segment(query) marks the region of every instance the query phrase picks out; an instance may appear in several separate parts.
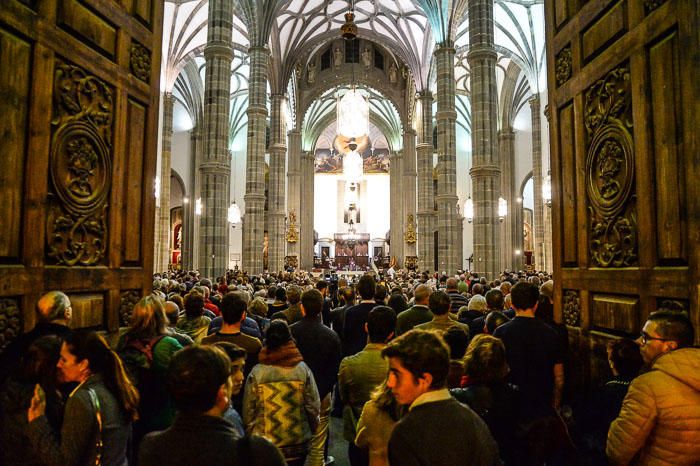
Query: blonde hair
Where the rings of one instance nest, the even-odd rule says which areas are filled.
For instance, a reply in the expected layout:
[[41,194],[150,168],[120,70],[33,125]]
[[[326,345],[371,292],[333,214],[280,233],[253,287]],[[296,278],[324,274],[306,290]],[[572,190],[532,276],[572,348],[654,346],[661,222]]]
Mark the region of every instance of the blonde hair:
[[463,361],[466,374],[476,383],[488,384],[502,381],[506,377],[510,370],[507,363],[505,353],[505,348],[501,340],[488,334],[479,334],[474,337],[470,343]]
[[164,303],[162,299],[154,295],[149,295],[142,298],[133,308],[128,334],[141,338],[147,338],[165,334],[168,320],[165,313]]
[[256,297],[256,298],[249,302],[247,309],[250,314],[253,314],[259,317],[267,317],[268,307],[264,299],[260,297]]

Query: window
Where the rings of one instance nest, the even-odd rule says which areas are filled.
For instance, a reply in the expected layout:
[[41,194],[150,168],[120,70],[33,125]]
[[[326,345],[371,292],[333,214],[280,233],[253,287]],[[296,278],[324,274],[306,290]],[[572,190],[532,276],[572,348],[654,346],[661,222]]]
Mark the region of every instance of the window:
[[383,54],[379,51],[375,49],[374,52],[374,65],[375,67],[380,69],[384,69],[384,58]]
[[345,41],[345,63],[359,63],[360,55],[360,43],[358,39],[353,39],[355,40]]
[[321,55],[321,59],[320,70],[330,69],[331,68],[331,64],[332,56],[331,48],[329,48]]

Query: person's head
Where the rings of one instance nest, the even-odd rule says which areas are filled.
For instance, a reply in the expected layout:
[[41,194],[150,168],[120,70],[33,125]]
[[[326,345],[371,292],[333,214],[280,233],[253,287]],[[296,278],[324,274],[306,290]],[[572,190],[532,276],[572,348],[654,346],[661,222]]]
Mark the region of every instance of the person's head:
[[384,343],[390,339],[393,336],[396,324],[396,313],[390,306],[376,306],[369,312],[365,326],[368,334],[370,343]]
[[422,284],[416,287],[414,293],[414,300],[416,304],[425,305],[426,307],[429,303],[429,298],[431,293],[431,289],[428,285]]
[[296,285],[292,285],[287,288],[286,298],[289,304],[295,304],[299,303],[301,299],[302,291],[300,287]]
[[353,305],[355,300],[355,289],[351,286],[345,286],[340,289],[339,296],[345,305]]
[[440,290],[432,293],[429,297],[429,307],[434,315],[444,315],[448,313],[450,309],[451,303],[449,296],[446,292]]
[[409,405],[419,396],[429,391],[444,388],[449,370],[449,349],[443,340],[437,334],[423,330],[413,329],[390,342],[382,351],[382,356],[389,359],[389,373],[387,384],[400,404]]
[[225,341],[221,341],[214,343],[214,346],[221,348],[225,352],[229,359],[231,364],[232,395],[238,395],[243,387],[244,383],[244,375],[245,363],[247,354],[245,350],[239,346],[233,343]]
[[271,285],[267,290],[267,297],[272,300],[275,299],[277,288],[275,285]]
[[482,313],[486,312],[487,306],[486,300],[483,295],[478,294],[474,294],[470,299],[467,306],[469,311],[476,311]]
[[185,296],[185,314],[187,318],[193,319],[202,316],[204,311],[204,305],[205,303],[203,295],[193,290]]
[[674,350],[691,346],[694,340],[694,331],[692,323],[686,314],[682,312],[662,310],[650,314],[642,330],[641,335],[637,341],[640,345],[640,351],[645,363],[650,366],[656,358],[663,354]]
[[251,301],[248,305],[247,311],[248,313],[262,318],[266,317],[268,310],[268,306],[263,297],[257,297]]
[[179,317],[180,308],[176,302],[170,300],[165,302],[165,306],[164,307],[166,316],[168,321],[167,324],[171,326],[175,325]]
[[42,296],[37,303],[36,309],[37,321],[43,323],[60,323],[67,324],[72,317],[72,311],[70,299],[65,293],[58,291],[49,291]]
[[279,302],[286,302],[287,298],[287,294],[285,289],[284,287],[280,287],[276,289],[275,294],[275,300]]
[[535,311],[536,309],[539,296],[539,289],[537,285],[529,282],[519,282],[511,288],[511,296],[512,304],[516,311],[517,312]]
[[173,355],[167,372],[166,386],[176,408],[184,412],[195,413],[208,413],[214,408],[222,414],[228,407],[232,391],[231,370],[230,359],[222,349],[214,345],[195,345],[186,347]]
[[539,277],[535,275],[528,277],[528,282],[538,287],[540,286],[541,282]]
[[463,328],[459,326],[453,326],[448,328],[443,335],[443,339],[450,349],[450,359],[456,360],[458,359],[462,359],[465,353],[469,343],[469,336]]
[[320,291],[323,296],[325,297],[328,292],[329,288],[329,283],[324,280],[320,280],[316,283],[315,288]]
[[288,325],[286,321],[281,319],[276,319],[271,322],[266,334],[265,345],[269,350],[274,350],[292,341],[292,336]]
[[388,414],[394,421],[398,421],[406,412],[406,406],[398,403],[393,393],[391,388],[389,388],[387,384],[388,378],[375,388],[370,397],[376,407],[380,410]]
[[375,297],[376,285],[375,279],[371,275],[365,274],[359,280],[357,284],[357,291],[363,300],[371,300]]
[[551,322],[554,320],[554,307],[552,302],[549,297],[544,295],[540,294],[538,298],[537,303],[536,317]]
[[540,286],[540,295],[548,298],[550,302],[553,302],[554,294],[554,284],[553,280],[549,280],[545,282]]
[[120,358],[109,346],[102,336],[93,331],[75,331],[65,337],[60,353],[60,357],[57,366],[62,375],[62,381],[67,382],[83,382],[93,374],[100,374],[108,390],[115,396],[123,410],[129,419],[134,420],[137,416],[137,410],[139,395],[126,373]]
[[396,294],[392,294],[389,299],[387,305],[393,309],[397,316],[401,312],[407,309],[408,305],[406,300],[403,294],[398,293]]
[[446,280],[446,289],[450,291],[455,290],[457,290],[458,280],[457,278],[451,277]]
[[35,340],[30,344],[25,353],[21,358],[20,371],[20,375],[23,381],[31,384],[40,383],[44,388],[57,386],[57,365],[60,357],[60,353],[62,345],[62,339],[55,335],[46,335]]
[[485,319],[484,328],[484,333],[491,335],[493,335],[493,332],[500,326],[509,321],[509,319],[503,312],[499,311],[492,311],[487,314]]
[[303,315],[307,318],[315,318],[322,312],[324,303],[324,298],[321,292],[317,289],[311,289],[304,292],[301,297],[301,308]]
[[223,320],[227,325],[233,325],[241,323],[245,316],[247,309],[247,305],[245,301],[239,293],[228,292],[221,301],[220,309]]
[[503,310],[504,296],[500,289],[494,288],[486,292],[485,298],[488,310]]
[[139,338],[151,338],[155,336],[166,334],[168,321],[165,312],[164,302],[159,298],[151,294],[142,298],[133,308],[128,333]]
[[505,348],[501,340],[490,335],[480,334],[475,336],[469,345],[464,360],[465,372],[474,383],[481,384],[490,384],[504,380],[508,373],[509,369],[506,359]]
[[510,282],[506,281],[505,281],[500,284],[500,289],[502,293],[506,296],[511,292],[512,285]]
[[644,363],[640,350],[639,345],[632,340],[625,338],[620,338],[609,343],[607,349],[608,359],[613,375],[622,377],[627,379],[631,379],[637,376]]
[[482,295],[482,297],[485,292],[484,291],[484,287],[483,285],[479,283],[475,283],[472,287],[472,295]]
[[379,304],[384,304],[387,297],[387,289],[384,285],[380,284],[376,285],[374,300]]

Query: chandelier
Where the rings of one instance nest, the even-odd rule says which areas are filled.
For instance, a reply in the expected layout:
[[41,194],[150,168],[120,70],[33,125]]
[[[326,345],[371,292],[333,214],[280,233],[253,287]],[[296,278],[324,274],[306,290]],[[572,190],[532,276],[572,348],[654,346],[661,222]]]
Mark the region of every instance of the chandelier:
[[469,196],[464,205],[464,217],[467,219],[468,223],[472,223],[474,216],[474,207],[473,202],[471,196]]
[[241,213],[240,209],[234,201],[230,206],[228,210],[228,222],[232,224],[236,224],[241,223]]
[[354,21],[354,9],[352,0],[350,0],[349,5],[349,10],[345,13],[344,17],[346,22],[341,27],[341,36],[346,40],[352,40],[356,39],[357,35],[357,27]]
[[353,86],[338,100],[337,107],[337,133],[348,138],[358,138],[368,134],[369,126],[369,105],[367,99]]
[[363,159],[357,151],[353,149],[348,153],[345,156],[343,160],[343,175],[347,183],[358,183],[361,179],[363,175]]

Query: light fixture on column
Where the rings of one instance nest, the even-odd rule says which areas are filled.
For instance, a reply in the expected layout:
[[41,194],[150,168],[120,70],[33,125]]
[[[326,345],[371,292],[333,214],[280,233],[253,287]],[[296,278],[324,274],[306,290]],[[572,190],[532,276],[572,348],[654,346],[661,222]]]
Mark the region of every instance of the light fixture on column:
[[543,201],[547,207],[551,207],[552,199],[551,175],[551,172],[552,171],[548,170],[547,175],[543,180],[542,189],[542,193]]
[[474,216],[474,207],[473,202],[471,196],[469,196],[464,205],[464,217],[467,219],[468,223],[472,223]]
[[195,202],[195,215],[197,215],[201,216],[203,212],[203,207],[202,203],[201,198],[197,198]]
[[160,194],[161,186],[160,177],[156,175],[154,183],[154,192],[156,207],[160,207]]
[[498,214],[499,222],[503,222],[507,214],[508,207],[507,206],[507,202],[504,198],[500,197],[499,196],[498,203]]
[[233,225],[237,224],[241,222],[241,212],[235,201],[229,206],[227,217],[228,218],[228,222],[232,224]]
[[183,197],[183,202],[184,204],[188,204],[189,202],[189,198],[187,197]]

